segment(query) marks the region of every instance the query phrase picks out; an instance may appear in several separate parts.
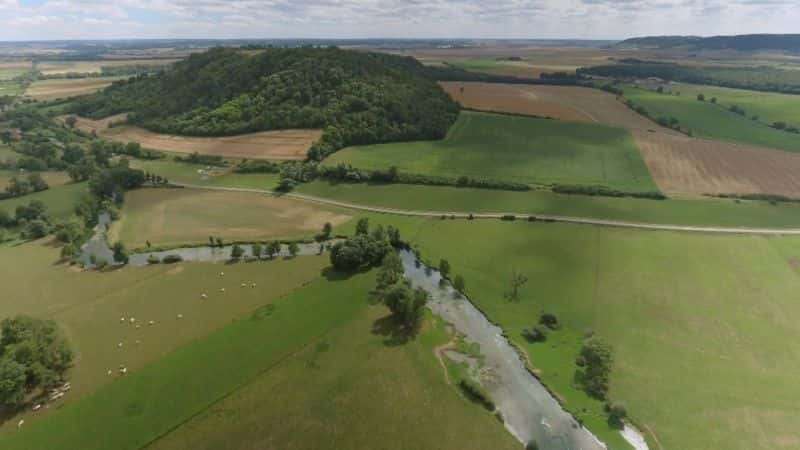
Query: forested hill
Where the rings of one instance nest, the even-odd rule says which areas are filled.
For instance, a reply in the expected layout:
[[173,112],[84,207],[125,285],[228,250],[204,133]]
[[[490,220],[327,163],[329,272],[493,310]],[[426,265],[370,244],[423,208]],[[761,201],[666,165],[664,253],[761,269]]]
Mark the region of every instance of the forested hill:
[[321,128],[325,130],[322,139],[310,150],[310,157],[318,159],[347,145],[443,138],[458,116],[458,105],[426,74],[423,66],[412,58],[382,54],[348,51],[335,48],[269,48],[245,51],[227,48],[218,48],[191,56],[163,73],[118,82],[101,92],[75,102],[72,111],[83,116],[98,118],[129,111],[129,121],[154,131],[175,134],[202,136],[230,135],[258,131],[294,128]]
[[718,50],[729,49],[743,51],[770,50],[800,53],[800,34],[753,34],[749,35],[703,37],[691,36],[659,36],[628,39],[617,44],[617,47],[630,48],[677,48],[682,47],[692,50]]

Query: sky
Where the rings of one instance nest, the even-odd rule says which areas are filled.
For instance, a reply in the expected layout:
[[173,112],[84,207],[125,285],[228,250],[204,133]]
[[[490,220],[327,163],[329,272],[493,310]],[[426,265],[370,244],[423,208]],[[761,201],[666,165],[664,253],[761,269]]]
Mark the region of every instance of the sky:
[[688,34],[701,36],[755,33],[800,33],[800,0],[393,0],[0,0],[0,40],[119,39],[142,38],[520,38],[621,39],[634,36]]

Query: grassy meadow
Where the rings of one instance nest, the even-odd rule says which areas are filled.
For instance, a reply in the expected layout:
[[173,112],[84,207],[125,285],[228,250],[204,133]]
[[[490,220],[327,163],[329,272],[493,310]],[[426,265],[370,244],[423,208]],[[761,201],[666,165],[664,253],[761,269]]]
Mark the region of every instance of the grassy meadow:
[[0,210],[4,210],[13,216],[16,207],[20,205],[25,205],[34,200],[38,200],[44,203],[51,218],[58,219],[65,219],[73,215],[75,206],[80,200],[82,196],[87,195],[87,187],[86,183],[70,183],[59,186],[56,186],[44,191],[6,200],[0,200]]
[[746,111],[748,117],[755,115],[759,116],[759,121],[770,124],[780,121],[800,127],[800,97],[795,95],[727,88],[713,86],[684,84],[673,84],[669,87],[674,91],[679,90],[682,94],[696,99],[698,94],[703,94],[707,100],[715,96],[720,106],[727,108],[733,105],[737,105]]
[[165,177],[170,181],[191,184],[207,186],[219,186],[254,189],[272,190],[277,186],[280,176],[276,173],[237,173],[233,171],[233,167],[211,167],[211,171],[205,169],[209,166],[179,162],[167,158],[160,160],[131,160],[131,167],[139,169]]
[[518,192],[463,188],[389,184],[379,185],[357,184],[333,184],[321,181],[300,185],[298,192],[336,200],[374,206],[413,210],[473,213],[481,212],[555,215],[652,223],[683,225],[709,225],[733,227],[761,227],[796,228],[800,222],[800,205],[793,203],[771,203],[758,201],[739,201],[724,199],[672,199],[663,201],[627,198],[598,197],[555,194],[548,191],[536,191]]
[[148,241],[155,246],[170,246],[208,242],[209,236],[222,237],[226,242],[277,239],[312,238],[327,222],[338,225],[348,221],[351,217],[347,211],[294,200],[288,198],[256,193],[215,191],[198,189],[141,189],[128,193],[118,221],[113,224],[108,237],[113,241],[121,241],[131,248],[143,248]]
[[[625,97],[633,101],[635,105],[644,107],[653,118],[666,117],[674,117],[678,119],[682,128],[691,130],[696,137],[713,139],[791,151],[800,151],[800,139],[798,135],[773,129],[761,122],[752,120],[748,117],[741,116],[709,102],[701,102],[693,95],[676,86],[672,90],[681,92],[681,96],[656,93],[653,88],[639,88],[632,86],[624,86]],[[797,106],[791,104],[795,97],[786,95],[778,102],[778,106],[769,106],[760,99],[767,94],[752,92],[758,99],[748,98],[762,105],[761,109],[772,111],[777,115],[779,110],[786,109],[796,110]],[[733,102],[720,95],[719,100],[727,105]],[[751,116],[756,110],[744,108]],[[704,86],[699,90],[712,92]]]
[[[37,172],[42,178],[51,188],[63,185],[71,182],[70,177],[65,172],[49,171],[45,171],[43,172]],[[15,177],[19,178],[21,180],[26,180],[29,174],[28,172],[23,173],[13,170],[4,170],[0,169],[0,190],[4,190],[10,181]],[[3,152],[0,150],[0,160],[3,160]]]
[[[249,315],[186,345],[39,420],[32,420],[19,432],[0,434],[0,445],[5,449],[122,449],[191,447],[196,448],[355,448],[407,448],[409,441],[421,448],[517,448],[518,444],[491,414],[460,397],[457,390],[446,383],[443,370],[433,355],[433,347],[450,339],[440,326],[427,325],[416,340],[404,346],[392,346],[384,307],[368,305],[369,292],[375,280],[371,273],[344,278],[331,274],[287,295],[266,303]],[[253,420],[273,416],[275,420]]]
[[364,169],[385,169],[395,165],[401,172],[417,174],[454,177],[467,176],[479,179],[492,179],[531,184],[570,184],[601,185],[620,190],[641,192],[658,190],[649,173],[630,134],[625,130],[598,125],[473,112],[462,112],[460,118],[443,141],[415,142],[351,147],[338,152],[325,160],[326,165],[345,163]]
[[[609,429],[600,415],[602,405],[573,386],[574,362],[583,336],[590,331],[610,342],[615,350],[615,365],[611,379],[611,398],[623,402],[634,419],[650,437],[650,448],[659,448],[651,434],[666,448],[697,450],[713,448],[784,449],[800,447],[797,433],[800,409],[792,400],[794,374],[800,369],[800,350],[785,343],[800,339],[800,332],[795,325],[800,316],[800,309],[792,294],[800,288],[800,238],[739,237],[663,232],[636,231],[557,224],[504,223],[499,221],[428,221],[413,242],[431,262],[447,257],[454,273],[466,277],[467,292],[483,311],[526,351],[543,380],[562,397],[567,407],[603,437]],[[535,324],[542,311],[554,312],[564,326],[551,334],[546,343],[528,344],[521,336],[522,330]],[[510,302],[504,298],[513,268],[529,277],[519,302]]]

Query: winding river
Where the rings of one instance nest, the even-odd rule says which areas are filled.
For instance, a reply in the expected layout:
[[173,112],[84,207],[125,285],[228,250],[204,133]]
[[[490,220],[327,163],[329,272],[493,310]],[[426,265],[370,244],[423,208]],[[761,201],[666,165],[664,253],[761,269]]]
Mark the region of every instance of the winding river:
[[528,370],[514,348],[504,336],[502,330],[493,324],[465,297],[454,298],[454,290],[450,286],[439,288],[441,276],[438,271],[426,269],[409,250],[400,253],[407,277],[414,287],[420,287],[431,294],[430,309],[450,323],[469,340],[480,345],[481,352],[485,357],[485,363],[492,375],[484,384],[492,399],[503,416],[506,428],[523,443],[535,441],[541,450],[601,450],[607,448],[590,431],[578,424],[575,420]]

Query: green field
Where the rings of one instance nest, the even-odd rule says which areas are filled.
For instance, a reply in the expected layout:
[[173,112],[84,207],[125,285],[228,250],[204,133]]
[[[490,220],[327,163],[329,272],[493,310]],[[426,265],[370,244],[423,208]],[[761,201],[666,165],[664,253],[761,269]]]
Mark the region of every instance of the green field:
[[168,158],[158,160],[131,160],[131,167],[154,173],[166,178],[172,182],[209,186],[219,186],[243,188],[273,190],[279,181],[279,173],[264,173],[244,174],[234,172],[232,167],[212,167],[210,171],[205,170],[208,166],[178,162]]
[[337,152],[323,163],[330,166],[345,162],[361,169],[385,169],[395,165],[402,172],[427,175],[458,177],[463,175],[479,179],[490,179],[532,184],[547,184],[551,183],[601,185],[620,190],[641,192],[658,190],[649,173],[630,134],[624,130],[599,125],[538,119],[462,111],[460,118],[443,141],[403,143],[353,147]]
[[[791,400],[799,391],[793,380],[800,367],[800,350],[789,344],[800,338],[796,325],[800,312],[794,293],[800,288],[800,238],[737,237],[679,233],[637,231],[555,224],[504,223],[499,221],[433,221],[422,228],[413,241],[427,260],[449,259],[454,274],[461,274],[467,279],[467,293],[514,341],[522,345],[548,385],[602,437],[607,427],[599,415],[601,405],[573,387],[574,362],[583,335],[591,330],[614,345],[616,359],[611,381],[611,398],[624,402],[636,423],[655,434],[665,449],[699,450],[714,448],[791,449],[799,447],[800,407]],[[555,312],[565,327],[542,344],[527,344],[521,336],[522,330],[535,324],[541,311]],[[529,277],[518,303],[509,302],[504,297],[513,268]],[[651,439],[650,448],[660,448]]]
[[9,81],[11,80],[4,81],[0,80],[0,96],[14,96],[21,95],[24,91],[22,83],[15,81]]
[[[71,182],[71,180],[65,172],[47,171],[43,172],[37,172],[51,188],[63,185]],[[16,177],[21,180],[26,180],[29,174],[30,173],[21,173],[15,170],[4,170],[0,169],[0,190],[4,190],[12,178]],[[3,151],[0,149],[0,160],[3,160]]]
[[325,223],[340,225],[352,219],[348,211],[280,197],[257,193],[216,191],[199,189],[141,189],[128,193],[118,221],[113,224],[109,234],[110,241],[121,241],[131,248],[144,248],[148,242],[155,246],[173,246],[208,242],[209,236],[222,237],[226,242],[276,239],[289,239],[312,238],[321,231]]
[[[45,240],[0,249],[0,279],[4,293],[0,302],[0,318],[23,314],[54,319],[64,328],[77,355],[75,366],[68,376],[74,387],[63,401],[55,404],[58,408],[116,381],[121,363],[134,372],[177,348],[250,313],[257,308],[318,277],[328,261],[324,258],[307,257],[259,263],[218,266],[207,264],[189,264],[178,266],[131,267],[104,272],[82,271],[57,264],[60,249]],[[137,319],[142,328],[137,330],[133,324],[120,324],[120,317]],[[38,421],[38,414],[26,414],[26,421]],[[208,293],[208,300],[200,300],[201,293]],[[218,289],[227,286],[227,292],[223,295]],[[177,314],[184,314],[183,320],[176,320]],[[151,320],[157,322],[153,327],[146,324]],[[225,277],[218,276],[220,270],[225,270]],[[250,287],[251,282],[258,282],[255,288]],[[239,287],[244,281],[248,288]],[[125,345],[121,348],[116,347],[119,342]]]
[[[702,93],[708,100],[713,97],[717,97],[719,106],[727,108],[733,105],[737,105],[746,111],[748,117],[755,115],[759,116],[759,121],[769,124],[780,121],[800,127],[800,96],[794,95],[754,91],[701,85],[681,84],[669,85],[673,91],[680,91],[682,94],[696,99],[697,95]],[[795,135],[795,139],[800,139],[800,136]]]
[[20,156],[20,154],[14,151],[9,147],[3,144],[0,144],[0,162],[12,161],[16,161]]
[[707,199],[701,200],[673,199],[661,201],[641,199],[560,195],[544,191],[515,192],[478,189],[408,185],[331,184],[320,181],[301,185],[297,190],[301,193],[348,202],[374,206],[413,210],[473,213],[482,212],[554,215],[678,225],[711,225],[733,227],[761,227],[800,228],[800,205],[792,203],[778,203],[774,205],[766,202]]
[[[175,448],[191,441],[190,448],[388,448],[454,448],[515,448],[519,446],[492,415],[461,398],[454,387],[448,385],[431,349],[449,339],[439,326],[426,328],[417,339],[404,347],[386,345],[387,336],[372,331],[387,313],[381,306],[368,306],[368,296],[375,279],[370,273],[342,279],[336,276],[320,278],[306,287],[256,310],[246,319],[236,321],[202,339],[194,341],[156,361],[39,420],[31,419],[21,431],[0,434],[0,445],[5,449],[138,449],[151,443],[154,447]],[[190,270],[214,266],[199,264],[182,266]],[[195,272],[193,279],[214,282]]]
[[[625,97],[631,100],[635,105],[644,107],[654,119],[661,117],[674,117],[678,119],[682,128],[692,130],[694,136],[792,151],[800,151],[800,139],[797,135],[773,129],[761,122],[752,120],[748,117],[743,117],[711,103],[697,101],[696,96],[683,92],[683,87],[672,87],[673,91],[681,90],[682,96],[660,94],[649,88],[638,88],[631,86],[624,86]],[[762,96],[775,103],[763,103],[761,108],[778,113],[782,110],[791,110],[791,116],[797,115],[797,100],[791,101],[795,96],[784,95],[777,100],[770,96],[779,94],[766,94],[753,92],[752,95],[759,97],[750,100],[760,103]],[[723,96],[719,96],[720,101],[727,105],[732,103]],[[744,108],[750,115],[755,114],[755,110]],[[712,92],[703,86],[700,90]]]
[[17,206],[21,205],[25,205],[34,200],[42,201],[46,205],[48,214],[54,219],[65,219],[73,215],[75,206],[83,195],[87,194],[87,190],[86,183],[72,183],[54,187],[45,191],[24,196],[0,201],[0,210],[4,210],[13,215]]

